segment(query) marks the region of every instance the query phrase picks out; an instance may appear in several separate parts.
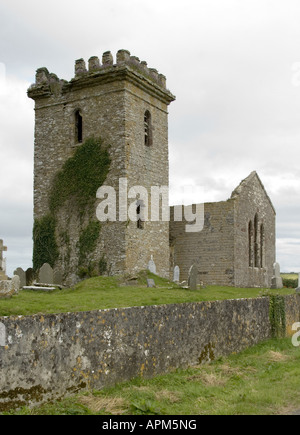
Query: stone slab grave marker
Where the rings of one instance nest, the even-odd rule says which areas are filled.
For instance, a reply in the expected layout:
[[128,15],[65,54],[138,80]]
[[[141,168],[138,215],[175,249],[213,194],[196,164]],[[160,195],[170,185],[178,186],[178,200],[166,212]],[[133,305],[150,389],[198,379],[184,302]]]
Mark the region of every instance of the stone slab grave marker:
[[28,268],[26,271],[26,286],[28,286],[32,285],[35,279],[35,275],[34,270],[33,268]]
[[18,294],[20,287],[20,277],[16,275],[10,280],[1,280],[0,283],[0,298],[5,297],[10,297],[15,294]]
[[175,266],[174,268],[173,277],[173,282],[178,283],[179,283],[180,279],[180,270],[179,266]]
[[188,286],[190,290],[197,290],[197,283],[198,271],[196,265],[193,264],[190,268],[188,278]]
[[62,272],[60,270],[56,270],[55,272],[54,270],[53,279],[53,284],[55,284],[61,286],[63,281],[63,279]]
[[148,264],[148,269],[151,273],[156,274],[156,266],[153,259],[153,255],[151,255],[151,259]]
[[39,283],[44,284],[53,284],[54,282],[53,270],[51,266],[47,263],[46,263],[40,268],[38,276],[39,282]]
[[20,288],[22,288],[27,285],[26,280],[26,272],[20,267],[19,267],[14,271],[14,275],[15,275],[19,276],[20,280]]
[[283,287],[283,282],[282,278],[280,274],[280,267],[279,263],[275,262],[273,266],[273,275],[271,283],[271,289],[282,289]]
[[7,247],[5,245],[4,247],[3,241],[4,240],[0,239],[0,280],[7,280],[6,269],[6,261],[3,257],[3,252],[7,251]]
[[152,288],[156,288],[156,287],[155,283],[153,279],[147,279],[147,287]]
[[300,272],[298,275],[298,287],[296,288],[296,292],[299,293],[300,293]]

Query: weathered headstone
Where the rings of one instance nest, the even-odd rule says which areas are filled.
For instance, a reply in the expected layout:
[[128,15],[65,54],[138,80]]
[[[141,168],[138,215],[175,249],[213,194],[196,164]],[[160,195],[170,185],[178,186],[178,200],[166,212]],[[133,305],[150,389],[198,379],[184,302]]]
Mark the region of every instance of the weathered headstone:
[[147,279],[147,287],[151,288],[155,288],[156,287],[155,283],[153,279]]
[[53,274],[53,270],[51,266],[47,263],[46,263],[40,268],[38,276],[39,282],[39,283],[46,284],[53,284],[54,279]]
[[3,346],[3,348],[6,344],[6,328],[4,324],[0,322],[0,346]]
[[62,285],[63,278],[62,276],[62,272],[59,270],[55,270],[53,276],[53,284]]
[[188,278],[188,286],[190,289],[191,290],[196,290],[197,288],[197,284],[198,272],[197,268],[195,264],[193,264],[190,268]]
[[0,298],[3,297],[10,297],[15,294],[17,294],[20,288],[20,280],[19,276],[15,275],[11,280],[1,280],[0,283]]
[[151,259],[148,264],[148,269],[151,273],[156,274],[156,266],[153,259],[153,257],[151,254]]
[[15,275],[19,276],[20,280],[20,286],[21,288],[25,286],[26,286],[26,274],[24,270],[22,268],[18,267],[14,272],[14,276]]
[[35,275],[34,270],[33,268],[28,268],[26,271],[26,286],[28,286],[32,285],[35,279]]
[[271,282],[271,289],[282,289],[283,287],[283,282],[282,278],[280,274],[280,267],[279,263],[275,262],[273,266],[273,276]]
[[175,266],[174,268],[173,277],[173,282],[178,283],[179,283],[180,279],[180,270],[179,266]]
[[19,276],[18,275],[14,275],[11,281],[12,290],[17,294],[21,287],[21,280]]
[[6,269],[6,261],[3,257],[3,252],[6,251],[7,251],[7,247],[3,245],[3,241],[1,238],[0,243],[0,280],[7,280]]

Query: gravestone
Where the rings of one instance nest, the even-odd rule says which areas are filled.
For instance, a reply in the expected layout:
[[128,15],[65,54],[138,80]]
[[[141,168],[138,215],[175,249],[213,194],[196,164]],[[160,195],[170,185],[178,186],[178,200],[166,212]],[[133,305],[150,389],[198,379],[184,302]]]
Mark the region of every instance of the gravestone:
[[17,294],[21,287],[21,280],[19,276],[18,275],[14,275],[11,281],[11,286],[12,290]]
[[148,269],[151,273],[156,274],[156,266],[153,259],[153,255],[151,255],[151,259],[148,264]]
[[175,266],[174,268],[173,277],[173,282],[178,283],[179,283],[180,279],[180,270],[179,266]]
[[271,289],[282,289],[283,287],[283,282],[282,278],[280,274],[280,267],[279,263],[275,262],[273,266],[273,276],[271,282]]
[[63,278],[62,276],[62,272],[59,270],[55,270],[53,276],[53,284],[60,285],[58,286],[62,285]]
[[20,280],[19,276],[15,275],[11,280],[1,280],[0,283],[0,298],[3,297],[10,297],[15,294],[17,294],[20,288]]
[[0,346],[3,346],[3,348],[6,344],[6,328],[4,324],[0,322]]
[[3,241],[1,238],[0,243],[0,280],[7,280],[6,269],[6,261],[3,257],[3,252],[6,251],[7,251],[7,247],[3,245]]
[[147,287],[152,288],[156,288],[156,287],[155,283],[153,279],[147,279]]
[[24,270],[22,268],[18,267],[14,272],[14,276],[15,275],[19,276],[20,280],[20,286],[21,288],[25,286],[26,286],[26,274]]
[[196,265],[193,264],[190,269],[189,271],[188,280],[188,286],[190,289],[191,290],[196,290],[197,288],[197,283],[198,271]]
[[296,292],[299,293],[300,293],[300,272],[298,275],[298,287],[296,288]]
[[28,286],[32,285],[35,279],[35,275],[34,270],[33,268],[28,268],[26,271],[26,286]]
[[54,279],[53,274],[53,270],[51,266],[47,263],[46,263],[40,268],[38,276],[39,282],[39,283],[46,284],[53,284]]

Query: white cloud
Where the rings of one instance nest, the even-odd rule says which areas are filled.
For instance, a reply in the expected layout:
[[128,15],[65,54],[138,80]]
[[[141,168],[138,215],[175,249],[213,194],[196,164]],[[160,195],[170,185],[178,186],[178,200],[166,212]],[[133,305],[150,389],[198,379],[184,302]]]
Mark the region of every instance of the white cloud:
[[26,94],[29,83],[13,77],[5,76],[5,85],[2,89],[0,101],[0,160],[1,164],[0,177],[0,221],[1,225],[0,236],[8,247],[7,258],[8,273],[11,274],[18,265],[31,266],[31,244],[32,225],[33,165],[33,106]]

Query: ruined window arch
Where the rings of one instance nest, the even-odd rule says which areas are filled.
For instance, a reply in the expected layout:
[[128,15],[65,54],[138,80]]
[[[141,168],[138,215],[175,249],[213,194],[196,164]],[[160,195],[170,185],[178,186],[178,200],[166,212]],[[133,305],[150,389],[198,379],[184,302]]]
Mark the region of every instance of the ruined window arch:
[[144,114],[144,144],[147,146],[151,146],[152,144],[152,130],[151,115],[149,111],[147,109]]
[[82,143],[83,139],[83,122],[82,115],[80,109],[77,109],[75,112],[75,141],[78,143]]
[[250,219],[250,221],[248,225],[248,247],[249,263],[249,267],[253,267],[253,230],[253,223]]

